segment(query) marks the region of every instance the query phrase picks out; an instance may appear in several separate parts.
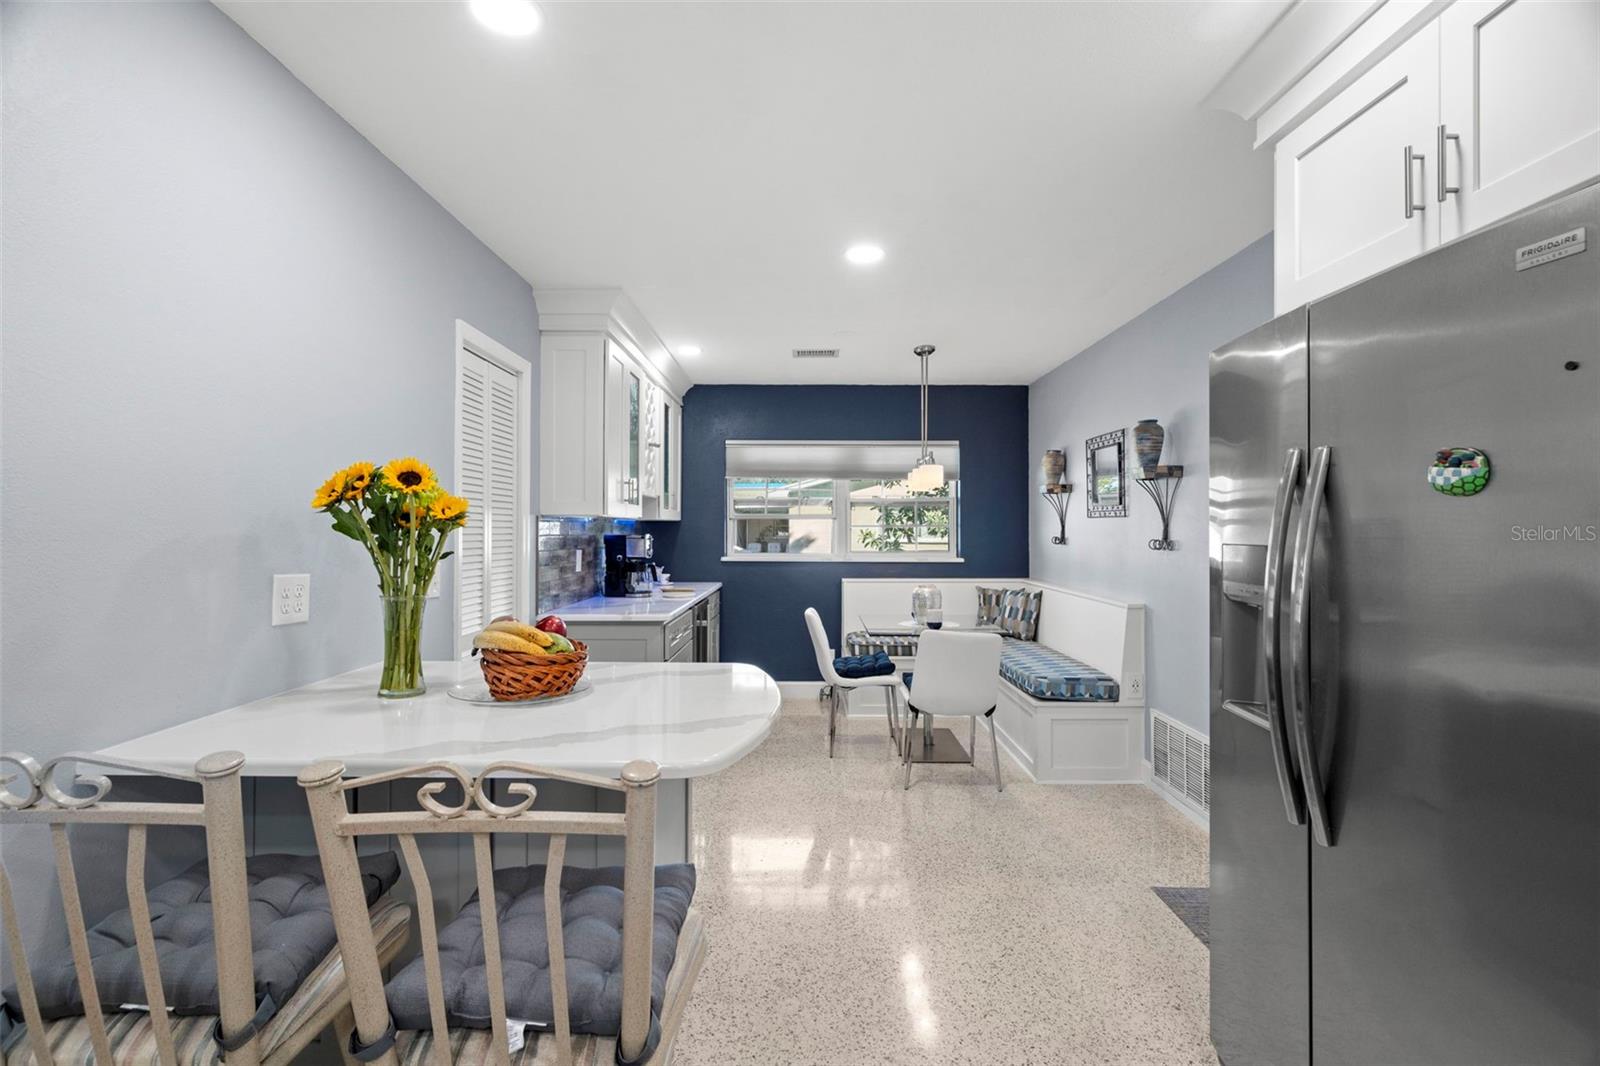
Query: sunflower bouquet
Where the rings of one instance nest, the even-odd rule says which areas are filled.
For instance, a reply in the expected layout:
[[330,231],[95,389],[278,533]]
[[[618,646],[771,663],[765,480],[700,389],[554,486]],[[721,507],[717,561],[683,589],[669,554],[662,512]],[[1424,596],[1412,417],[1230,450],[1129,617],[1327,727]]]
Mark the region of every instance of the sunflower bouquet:
[[450,533],[467,523],[468,501],[443,490],[429,465],[409,456],[378,466],[368,462],[356,462],[331,475],[315,492],[310,507],[331,516],[333,530],[365,545],[378,573],[385,623],[385,653],[379,694],[387,697],[412,696],[424,691],[420,645],[422,617],[428,591],[439,563],[453,553],[444,549]]

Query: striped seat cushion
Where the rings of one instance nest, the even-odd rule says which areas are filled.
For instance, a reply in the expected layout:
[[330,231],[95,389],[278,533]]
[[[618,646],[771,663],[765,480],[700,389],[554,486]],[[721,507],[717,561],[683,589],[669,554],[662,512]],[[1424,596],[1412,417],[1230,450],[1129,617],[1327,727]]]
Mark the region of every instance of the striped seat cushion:
[[854,631],[847,634],[844,639],[845,647],[849,655],[858,656],[882,652],[891,657],[913,658],[917,649],[917,637],[911,634],[897,635],[876,635],[861,631]]
[[[341,957],[336,949],[327,954],[262,1030],[260,1048],[263,1059],[291,1041],[304,1044],[317,1034],[303,1032],[304,1027],[332,1004],[349,1000]],[[104,1015],[117,1066],[156,1066],[160,1061],[154,1030],[147,1012],[131,1011]],[[179,1066],[215,1066],[223,1061],[221,1049],[212,1037],[215,1015],[190,1015],[170,1017]],[[88,1066],[95,1061],[89,1025],[82,1015],[48,1023],[51,1052],[57,1066]],[[391,958],[408,937],[410,909],[405,903],[386,897],[370,911],[379,958]],[[6,1066],[38,1066],[27,1038],[26,1026],[18,1025],[8,1036],[4,1046]]]
[[1119,685],[1112,677],[1052,648],[1034,642],[1005,637],[1003,642],[1000,672],[1005,679],[1027,694],[1037,699],[1061,701],[1117,701],[1120,697]]

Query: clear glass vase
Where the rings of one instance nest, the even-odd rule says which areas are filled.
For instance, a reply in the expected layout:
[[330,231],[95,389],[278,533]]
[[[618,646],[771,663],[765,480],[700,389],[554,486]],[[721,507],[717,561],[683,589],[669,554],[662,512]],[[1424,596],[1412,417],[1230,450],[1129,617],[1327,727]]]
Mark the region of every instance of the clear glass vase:
[[425,692],[421,651],[422,624],[426,599],[425,594],[382,596],[384,627],[384,655],[379,692],[381,698],[402,698],[416,696]]

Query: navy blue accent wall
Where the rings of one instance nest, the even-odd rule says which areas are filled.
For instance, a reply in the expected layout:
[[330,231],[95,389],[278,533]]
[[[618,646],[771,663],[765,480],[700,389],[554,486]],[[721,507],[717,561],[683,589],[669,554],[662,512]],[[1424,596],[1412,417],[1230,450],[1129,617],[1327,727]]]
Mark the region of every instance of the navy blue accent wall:
[[686,393],[683,418],[683,521],[642,525],[656,536],[656,553],[677,580],[723,582],[722,660],[753,663],[780,681],[819,679],[803,620],[804,608],[816,606],[836,647],[838,643],[841,578],[1025,577],[1028,569],[1028,515],[1034,463],[1028,452],[1028,388],[1024,386],[943,386],[930,389],[930,438],[960,441],[962,466],[960,527],[962,564],[721,561],[724,547],[724,443],[729,439],[818,440],[916,440],[920,432],[918,389],[910,386],[764,386],[700,385]]

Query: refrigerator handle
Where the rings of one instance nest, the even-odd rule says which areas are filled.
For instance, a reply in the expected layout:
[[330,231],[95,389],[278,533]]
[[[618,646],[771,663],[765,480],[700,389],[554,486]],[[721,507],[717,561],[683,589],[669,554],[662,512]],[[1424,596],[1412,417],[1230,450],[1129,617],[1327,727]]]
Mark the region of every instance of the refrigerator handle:
[[1297,534],[1290,580],[1290,660],[1292,680],[1292,719],[1307,812],[1316,842],[1323,847],[1332,847],[1321,772],[1312,741],[1309,718],[1311,704],[1308,647],[1310,619],[1309,602],[1309,570],[1324,498],[1331,451],[1328,446],[1319,446],[1314,450],[1307,477],[1302,514]]
[[1280,668],[1281,634],[1279,611],[1289,514],[1294,493],[1299,484],[1303,454],[1300,448],[1292,447],[1287,450],[1276,493],[1268,537],[1263,595],[1261,643],[1266,679],[1266,708],[1268,729],[1275,770],[1289,823],[1297,826],[1307,824],[1300,782],[1294,768],[1290,734],[1284,710],[1282,676]]

